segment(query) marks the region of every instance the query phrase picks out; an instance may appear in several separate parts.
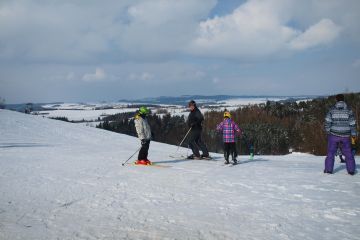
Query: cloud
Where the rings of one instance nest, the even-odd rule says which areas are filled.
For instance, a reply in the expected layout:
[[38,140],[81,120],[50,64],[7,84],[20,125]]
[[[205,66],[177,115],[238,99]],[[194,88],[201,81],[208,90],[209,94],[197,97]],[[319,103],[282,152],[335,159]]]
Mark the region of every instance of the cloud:
[[339,36],[341,28],[335,24],[329,19],[322,19],[321,21],[312,26],[303,33],[298,36],[291,41],[289,45],[291,49],[302,50],[313,47],[330,43]]
[[133,73],[129,74],[128,79],[131,80],[137,80],[146,81],[150,80],[154,78],[154,75],[150,73],[146,72],[144,72],[139,74]]
[[357,23],[360,17],[360,5],[357,0],[347,0],[346,4],[336,0],[321,1],[317,0],[271,0],[263,1],[257,0],[239,1],[238,8],[226,15],[209,18],[211,12],[221,1],[211,0],[196,1],[192,0],[173,1],[161,0],[125,0],[121,1],[111,0],[104,2],[90,1],[74,1],[68,0],[43,2],[34,0],[20,1],[3,0],[0,4],[0,61],[17,61],[75,64],[97,64],[132,61],[161,61],[178,59],[184,56],[193,58],[200,56],[222,58],[256,59],[280,54],[289,51],[302,51],[310,48],[329,44],[339,38],[339,30],[351,39],[360,40],[360,30]]
[[96,68],[95,73],[90,73],[84,74],[84,77],[83,75],[82,80],[86,81],[87,82],[101,81],[107,78],[105,77],[107,76],[105,72],[102,68]]
[[299,3],[289,0],[272,0],[266,1],[250,0],[237,8],[230,14],[220,17],[216,17],[200,22],[198,30],[198,37],[192,42],[191,51],[203,56],[218,56],[234,58],[255,58],[271,56],[271,55],[284,53],[290,50],[305,50],[310,48],[329,44],[338,38],[341,28],[330,19],[326,18],[321,19],[316,23],[310,26],[304,31],[289,23],[295,19],[295,13],[291,8],[296,8]]

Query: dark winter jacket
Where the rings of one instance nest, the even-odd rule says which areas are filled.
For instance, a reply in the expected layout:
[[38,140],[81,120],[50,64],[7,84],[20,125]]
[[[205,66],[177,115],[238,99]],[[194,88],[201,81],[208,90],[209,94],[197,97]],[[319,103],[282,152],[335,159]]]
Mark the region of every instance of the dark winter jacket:
[[330,110],[327,114],[325,120],[325,129],[327,133],[333,135],[342,137],[355,136],[357,135],[356,130],[356,122],[352,110],[348,108],[345,102],[341,101],[338,101]]
[[202,123],[204,119],[203,115],[197,107],[195,107],[193,111],[191,111],[188,117],[188,126],[192,128],[192,130],[201,130],[202,128]]

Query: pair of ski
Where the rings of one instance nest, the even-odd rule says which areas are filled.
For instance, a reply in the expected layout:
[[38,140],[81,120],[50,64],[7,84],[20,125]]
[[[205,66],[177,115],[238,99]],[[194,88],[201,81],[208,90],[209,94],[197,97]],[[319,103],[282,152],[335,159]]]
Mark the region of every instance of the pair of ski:
[[[160,162],[153,162],[152,164],[148,165],[139,164],[133,163],[127,163],[125,164],[131,166],[148,167],[165,168],[169,168],[173,167],[169,165],[165,165]],[[210,157],[210,158],[192,159],[190,159],[185,156],[181,155],[182,156],[169,156],[172,158],[181,160],[196,161],[215,161],[214,159]]]
[[222,166],[227,167],[232,167],[237,165],[241,163],[238,162],[234,163],[235,162],[231,162],[227,163],[223,163]]

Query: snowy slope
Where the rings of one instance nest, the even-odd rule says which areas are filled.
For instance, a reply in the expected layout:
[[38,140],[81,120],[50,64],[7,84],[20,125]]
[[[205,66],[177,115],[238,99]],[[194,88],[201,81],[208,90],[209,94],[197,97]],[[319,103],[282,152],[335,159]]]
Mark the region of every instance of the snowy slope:
[[[135,138],[98,129],[0,109],[0,240],[31,239],[171,239],[340,239],[360,239],[360,175],[348,176],[343,165],[336,163],[335,175],[323,175],[323,158],[304,154],[295,154],[284,156],[258,156],[250,162],[245,156],[240,157],[242,164],[232,167],[222,167],[222,161],[189,161],[172,159],[168,157],[177,147],[153,142],[150,147],[150,159],[173,168],[120,166],[139,146],[139,141]],[[181,149],[181,153],[186,153],[186,149]]]

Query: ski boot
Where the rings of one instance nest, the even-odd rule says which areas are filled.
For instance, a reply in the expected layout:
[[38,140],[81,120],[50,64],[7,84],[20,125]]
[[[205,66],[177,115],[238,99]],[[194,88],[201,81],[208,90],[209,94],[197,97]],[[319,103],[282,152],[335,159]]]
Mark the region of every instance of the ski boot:
[[201,159],[207,160],[211,160],[212,159],[209,155],[205,155],[203,154],[199,157],[201,157]]
[[237,163],[237,161],[236,156],[233,152],[232,156],[232,160],[234,162],[231,164],[236,165]]
[[200,155],[199,157],[193,154],[191,156],[190,154],[187,158],[187,159],[192,160],[200,160],[201,159]]
[[230,164],[229,160],[229,156],[225,154],[224,153],[225,160],[224,164],[227,164],[225,165]]
[[142,160],[139,160],[135,161],[135,164],[138,165],[151,165],[152,164],[150,160],[146,159]]

